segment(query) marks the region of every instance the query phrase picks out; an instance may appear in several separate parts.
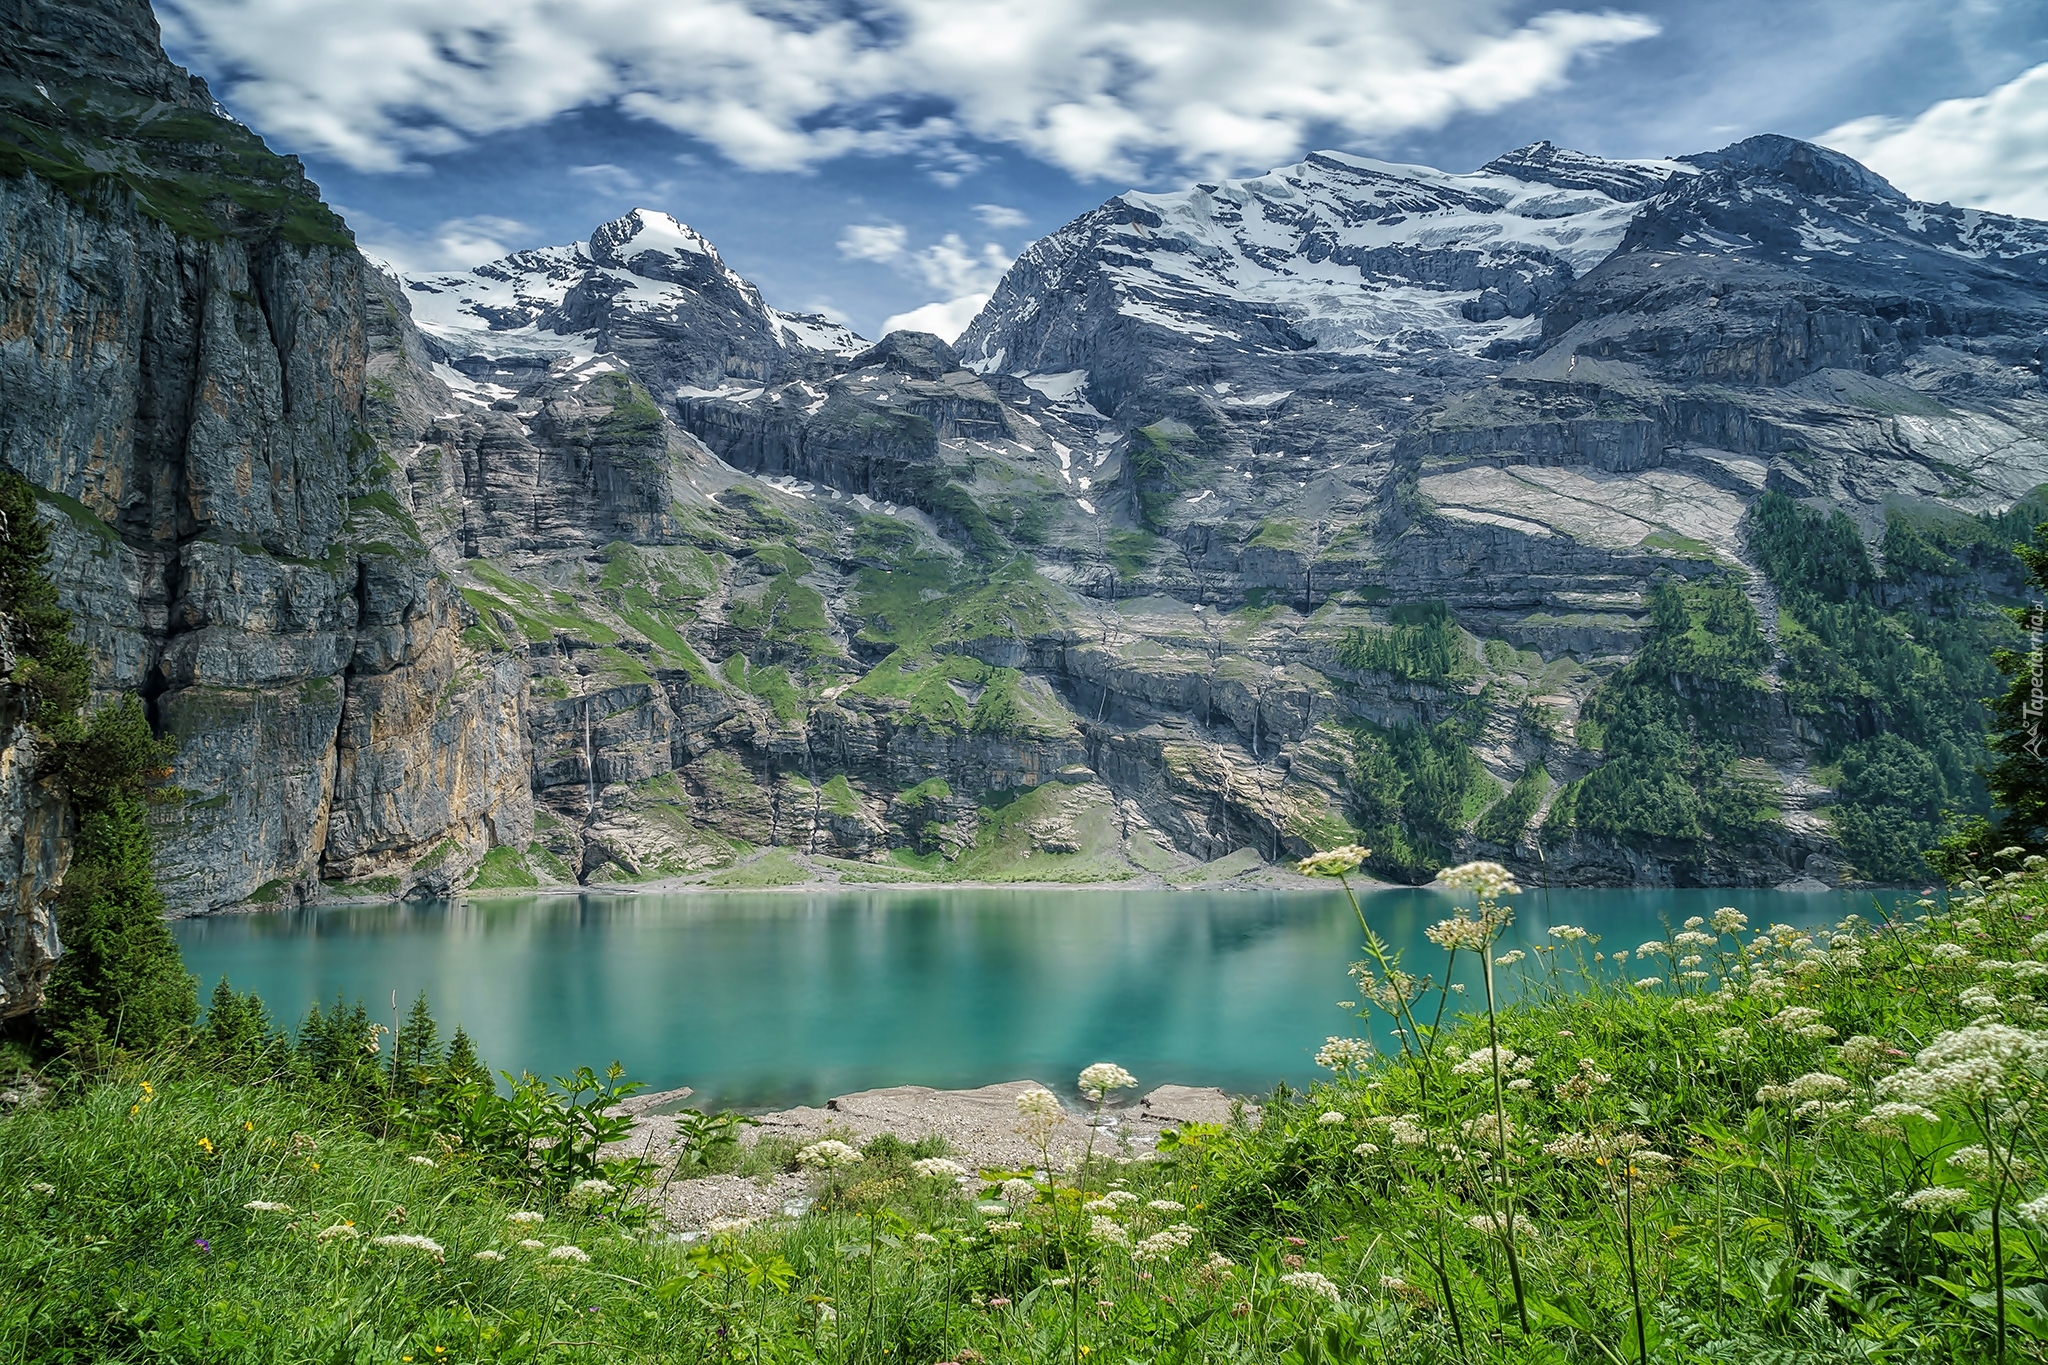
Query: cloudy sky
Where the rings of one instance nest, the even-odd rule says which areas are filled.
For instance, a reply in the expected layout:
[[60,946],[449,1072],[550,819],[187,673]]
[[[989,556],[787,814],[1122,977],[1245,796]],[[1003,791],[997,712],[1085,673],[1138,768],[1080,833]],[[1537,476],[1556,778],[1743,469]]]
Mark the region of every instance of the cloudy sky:
[[409,269],[471,265],[511,249],[576,240],[631,206],[663,208],[702,231],[780,307],[824,311],[876,336],[892,318],[954,334],[1024,243],[1127,187],[1168,188],[1213,175],[1257,173],[1321,146],[1463,170],[1536,139],[1614,156],[1677,155],[1776,130],[1856,154],[1913,195],[2048,218],[2048,6],[2037,0],[1650,0],[1606,6],[1490,0],[638,0],[156,0],[171,55],[210,80],[221,101],[280,149],[298,153],[370,251]]

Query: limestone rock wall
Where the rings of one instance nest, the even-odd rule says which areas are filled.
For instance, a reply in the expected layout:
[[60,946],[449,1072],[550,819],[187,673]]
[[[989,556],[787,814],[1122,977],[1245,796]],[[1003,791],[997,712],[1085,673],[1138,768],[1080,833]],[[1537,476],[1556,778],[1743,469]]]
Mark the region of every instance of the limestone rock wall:
[[[366,407],[375,298],[375,276],[291,160],[273,157],[244,129],[216,116],[203,86],[163,60],[147,6],[16,3],[22,41],[9,47],[0,82],[55,82],[53,103],[72,111],[89,91],[115,155],[156,156],[145,136],[167,98],[185,106],[177,140],[144,170],[187,165],[202,196],[210,173],[259,174],[282,191],[284,209],[249,210],[229,193],[181,219],[144,185],[60,186],[30,163],[0,186],[0,457],[41,489],[57,584],[94,659],[99,693],[140,692],[159,728],[179,743],[172,781],[189,795],[157,816],[161,880],[172,907],[184,913],[304,892],[320,879],[434,880],[477,860],[492,842],[529,835],[523,678],[463,644],[464,605],[437,572],[401,498],[397,464],[369,430]],[[3,803],[10,830],[31,818],[18,795]],[[59,146],[86,134],[58,119]]]

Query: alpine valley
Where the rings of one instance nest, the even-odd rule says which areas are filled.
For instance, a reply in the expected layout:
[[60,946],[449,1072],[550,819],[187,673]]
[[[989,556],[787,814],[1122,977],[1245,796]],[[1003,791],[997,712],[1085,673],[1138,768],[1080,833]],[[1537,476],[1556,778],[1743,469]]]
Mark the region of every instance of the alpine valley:
[[[1258,177],[1118,196],[1029,247],[957,342],[901,331],[871,342],[823,318],[777,311],[696,232],[651,207],[466,272],[393,278],[364,257],[293,158],[275,155],[163,54],[146,4],[5,0],[0,96],[0,458],[35,486],[58,584],[104,696],[135,692],[175,749],[176,800],[153,810],[159,883],[174,910],[659,879],[1215,881],[1354,840],[1396,881],[1479,856],[1556,885],[1918,882],[1948,813],[1983,810],[1984,707],[2022,579],[2009,547],[2048,514],[2048,224],[1909,199],[1845,156],[1775,135],[1665,161],[1609,161],[1538,143],[1461,174],[1325,151]],[[10,1012],[36,1001],[72,827],[9,682],[0,693],[0,863]]]

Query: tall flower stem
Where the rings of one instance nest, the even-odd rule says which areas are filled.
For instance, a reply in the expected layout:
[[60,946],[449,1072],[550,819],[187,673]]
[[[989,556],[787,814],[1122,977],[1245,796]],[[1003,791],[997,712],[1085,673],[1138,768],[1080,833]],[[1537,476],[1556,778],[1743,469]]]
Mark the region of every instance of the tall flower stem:
[[1512,1185],[1508,1184],[1507,1133],[1501,1060],[1501,1043],[1498,1028],[1493,973],[1492,940],[1489,936],[1481,952],[1491,1051],[1491,1070],[1497,1143],[1504,1185],[1503,1206],[1503,1238],[1519,1322],[1525,1337],[1531,1333],[1516,1241],[1516,1216]]
[[2002,1205],[2010,1164],[2010,1150],[2001,1155],[1991,1113],[1990,1102],[1985,1100],[1976,1117],[1993,1162],[1993,1185],[1990,1215],[1996,1323],[1996,1361],[2002,1365],[2006,1357],[2007,1332],[2005,1280],[2003,1270],[2002,1239]]
[[[1396,968],[1387,958],[1380,939],[1372,931],[1363,914],[1361,905],[1346,876],[1340,873],[1338,879],[1345,892],[1364,936],[1364,950],[1372,958],[1397,1005],[1398,1016],[1402,1023],[1402,1046],[1404,1055],[1419,1056],[1426,1061],[1422,1040],[1412,1015],[1406,993],[1397,983]],[[1428,1086],[1426,1069],[1418,1068],[1417,1077],[1423,1100],[1428,1101]]]
[[1460,1361],[1469,1361],[1469,1353],[1452,1283],[1448,1274],[1447,1255],[1443,1235],[1441,1210],[1437,1210],[1433,1222],[1436,1234],[1437,1252],[1435,1257],[1424,1257],[1437,1276],[1458,1348]]
[[1642,1302],[1636,1253],[1632,1203],[1634,1168],[1624,1156],[1623,1161],[1623,1228],[1628,1276],[1637,1337],[1639,1365],[1647,1365],[1646,1325]]

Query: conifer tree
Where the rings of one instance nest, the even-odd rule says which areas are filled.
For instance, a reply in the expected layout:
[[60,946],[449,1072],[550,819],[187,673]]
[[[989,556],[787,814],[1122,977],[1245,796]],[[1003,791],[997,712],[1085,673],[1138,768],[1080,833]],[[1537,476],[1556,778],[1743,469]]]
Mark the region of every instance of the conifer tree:
[[62,948],[37,1022],[48,1039],[83,1059],[95,1059],[114,1047],[143,1052],[179,1038],[196,1018],[196,992],[162,916],[163,902],[155,884],[148,808],[164,797],[171,745],[154,735],[139,700],[128,695],[82,715],[89,679],[88,655],[69,635],[70,623],[47,572],[48,536],[37,515],[34,488],[13,471],[0,469],[0,624],[14,661],[8,680],[24,699],[27,717],[43,742],[38,774],[56,778],[69,797],[77,827],[72,862],[56,898],[57,925]]
[[2048,632],[2048,555],[2048,522],[2036,527],[2032,542],[2013,547],[2026,569],[2028,586],[2036,595],[2032,603],[2008,611],[2028,637],[2025,649],[1998,651],[1995,663],[2011,681],[2006,692],[1993,701],[1991,710],[1997,734],[1989,746],[1994,757],[1984,773],[1986,785],[1998,809],[1996,837],[1999,842],[2037,849],[2048,846],[2048,671],[2048,656],[2044,656],[2044,638]]
[[451,1081],[458,1081],[479,1079],[488,1080],[489,1068],[478,1055],[472,1040],[459,1024],[448,1046],[443,1069]]
[[392,1065],[394,1088],[402,1094],[413,1094],[425,1081],[424,1073],[438,1068],[441,1058],[438,1040],[438,1028],[430,1009],[426,994],[423,989],[416,998],[407,1020],[400,1028],[394,1042]]

